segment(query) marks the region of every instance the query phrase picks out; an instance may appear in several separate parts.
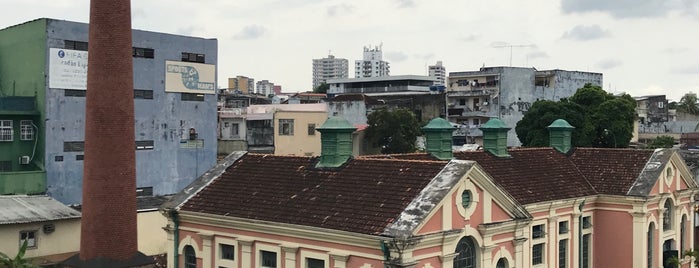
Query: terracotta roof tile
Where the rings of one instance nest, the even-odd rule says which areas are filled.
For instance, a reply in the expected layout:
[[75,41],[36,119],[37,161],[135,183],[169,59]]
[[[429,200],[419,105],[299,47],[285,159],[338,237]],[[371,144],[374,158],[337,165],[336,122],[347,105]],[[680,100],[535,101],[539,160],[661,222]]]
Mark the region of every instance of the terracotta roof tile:
[[182,205],[182,210],[268,221],[333,229],[358,233],[378,235],[392,222],[396,219],[405,208],[418,194],[441,170],[447,162],[441,161],[414,161],[375,159],[352,159],[342,167],[337,169],[315,169],[318,157],[299,157],[247,154],[232,165],[217,179]]
[[572,154],[570,158],[596,189],[599,193],[615,195],[626,195],[627,193],[639,176],[650,158],[653,154],[653,150],[619,149],[597,148],[577,148]]

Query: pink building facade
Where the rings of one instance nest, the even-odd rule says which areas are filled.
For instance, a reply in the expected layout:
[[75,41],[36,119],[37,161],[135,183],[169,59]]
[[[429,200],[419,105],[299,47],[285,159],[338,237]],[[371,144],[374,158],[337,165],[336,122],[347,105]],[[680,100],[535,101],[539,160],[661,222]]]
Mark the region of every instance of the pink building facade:
[[[682,158],[672,149],[649,151],[621,149],[575,148],[564,153],[556,148],[534,148],[507,150],[507,155],[495,154],[487,147],[481,151],[455,153],[445,161],[429,153],[349,158],[336,168],[318,167],[323,157],[301,157],[262,155],[236,152],[185,189],[161,209],[168,218],[168,267],[312,267],[336,268],[353,267],[460,267],[664,267],[664,256],[693,248],[694,204],[697,185]],[[679,256],[680,267],[691,267],[691,259]]]

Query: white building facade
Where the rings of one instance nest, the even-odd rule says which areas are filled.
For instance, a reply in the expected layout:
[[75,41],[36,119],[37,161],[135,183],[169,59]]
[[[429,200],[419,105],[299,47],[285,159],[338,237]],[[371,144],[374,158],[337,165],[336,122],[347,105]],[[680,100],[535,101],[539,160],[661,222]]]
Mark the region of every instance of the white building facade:
[[442,61],[437,61],[436,65],[432,65],[428,66],[428,76],[433,77],[434,77],[435,81],[435,85],[445,85],[446,75],[446,69],[443,65]]
[[355,77],[358,78],[373,77],[390,76],[390,67],[388,61],[383,61],[382,56],[382,50],[381,46],[377,46],[372,49],[368,47],[364,47],[363,60],[355,60]]
[[328,79],[339,79],[348,78],[349,73],[348,66],[348,60],[343,58],[336,58],[332,55],[328,55],[328,57],[320,59],[313,59],[313,88],[319,87],[322,83],[326,83]]
[[256,83],[256,93],[265,96],[267,96],[271,94],[274,94],[274,83],[271,82],[267,80],[261,80]]

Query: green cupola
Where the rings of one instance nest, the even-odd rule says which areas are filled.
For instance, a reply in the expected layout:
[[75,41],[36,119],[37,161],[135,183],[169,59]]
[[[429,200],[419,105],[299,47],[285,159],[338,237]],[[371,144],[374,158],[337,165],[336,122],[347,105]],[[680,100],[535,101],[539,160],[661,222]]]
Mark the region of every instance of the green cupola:
[[497,157],[510,157],[507,150],[507,132],[511,129],[504,122],[497,118],[491,118],[487,123],[483,125],[479,128],[483,133],[483,146],[484,150],[492,154]]
[[352,133],[357,129],[345,119],[341,117],[332,116],[328,118],[322,126],[315,129],[321,133],[321,153],[320,160],[315,166],[321,168],[328,167],[338,167],[344,164],[352,155]]
[[566,120],[561,119],[557,119],[548,126],[550,142],[550,146],[562,153],[567,153],[572,147],[571,139],[571,135],[575,127],[571,126]]
[[432,155],[438,159],[443,160],[447,160],[452,159],[453,155],[452,148],[452,134],[455,129],[448,121],[442,118],[434,118],[425,126],[422,129],[426,137],[426,150]]

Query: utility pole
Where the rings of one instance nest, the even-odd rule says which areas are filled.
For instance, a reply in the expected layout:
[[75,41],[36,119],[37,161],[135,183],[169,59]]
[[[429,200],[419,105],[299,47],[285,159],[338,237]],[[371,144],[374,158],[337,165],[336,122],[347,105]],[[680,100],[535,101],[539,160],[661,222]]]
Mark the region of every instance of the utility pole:
[[533,44],[519,45],[512,44],[506,43],[494,43],[492,46],[492,47],[497,48],[504,48],[509,47],[510,49],[510,51],[509,66],[512,67],[512,61],[513,47],[531,47],[535,46]]

